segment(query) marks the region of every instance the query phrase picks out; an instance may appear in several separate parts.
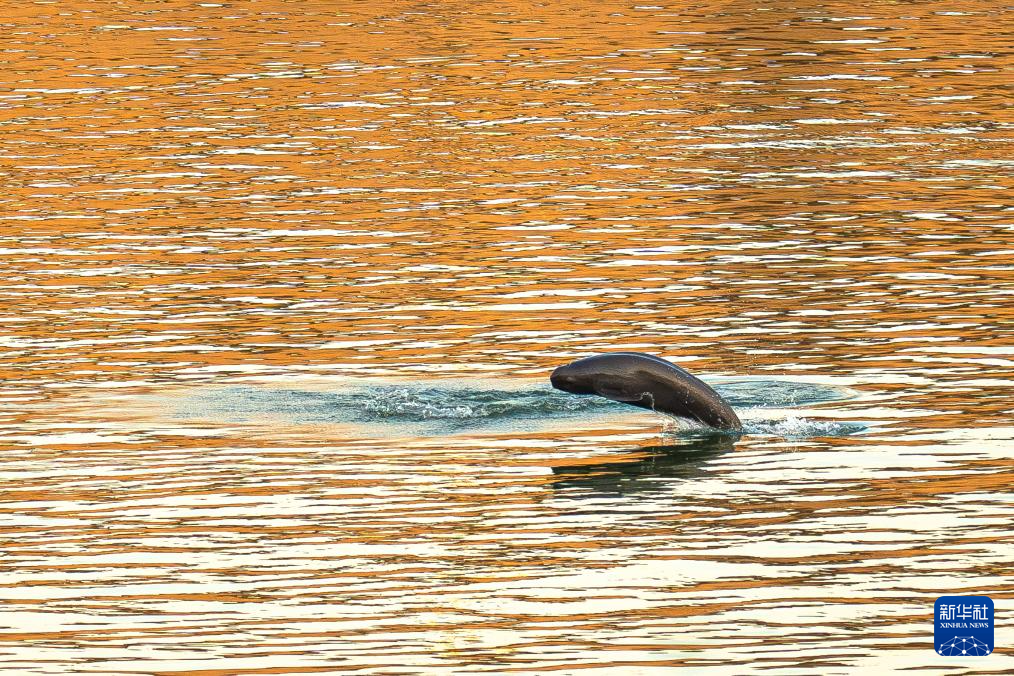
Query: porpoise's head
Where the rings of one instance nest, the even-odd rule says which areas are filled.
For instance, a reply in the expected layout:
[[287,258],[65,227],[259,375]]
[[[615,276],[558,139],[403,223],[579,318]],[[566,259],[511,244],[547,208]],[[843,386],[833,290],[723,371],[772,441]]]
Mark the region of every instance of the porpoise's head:
[[613,353],[584,358],[556,368],[549,377],[553,387],[568,393],[584,395],[595,394],[619,401],[636,401],[642,399],[644,374],[637,363],[633,363],[629,353]]
[[550,376],[551,385],[556,389],[573,394],[597,394],[594,384],[594,379],[599,373],[598,369],[581,364],[582,359],[570,364],[563,365],[555,369]]

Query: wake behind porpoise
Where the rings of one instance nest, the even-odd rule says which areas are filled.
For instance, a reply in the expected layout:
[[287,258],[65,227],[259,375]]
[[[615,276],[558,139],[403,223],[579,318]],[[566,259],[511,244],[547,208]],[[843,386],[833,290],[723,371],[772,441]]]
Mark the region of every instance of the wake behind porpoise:
[[[482,381],[458,380],[451,381],[347,382],[338,389],[326,391],[310,389],[239,386],[208,388],[176,401],[176,416],[186,418],[212,418],[228,422],[255,422],[282,419],[294,424],[350,424],[423,436],[450,434],[494,432],[530,427],[542,421],[567,423],[578,429],[587,422],[630,415],[630,409],[624,404],[597,397],[574,397],[541,383],[520,382],[517,387],[507,388]],[[813,405],[850,399],[856,395],[849,389],[826,384],[770,379],[732,379],[709,381],[716,391],[744,415],[744,433],[796,437],[845,435],[864,429],[863,425],[831,420],[809,420],[804,409]],[[681,429],[693,430],[694,426],[667,416],[646,412],[638,414],[657,417],[667,433],[679,434]],[[801,408],[798,416],[765,419],[764,409]]]

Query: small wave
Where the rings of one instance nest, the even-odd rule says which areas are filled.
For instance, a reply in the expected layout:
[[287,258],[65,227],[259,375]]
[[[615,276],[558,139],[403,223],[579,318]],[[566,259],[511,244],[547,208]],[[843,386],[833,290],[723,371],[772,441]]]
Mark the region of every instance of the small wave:
[[244,420],[267,415],[281,415],[302,422],[334,422],[453,423],[480,425],[484,423],[515,419],[577,417],[597,411],[625,409],[624,405],[597,397],[577,397],[546,388],[512,390],[422,386],[365,385],[340,392],[327,392],[233,387],[206,394],[193,400],[181,410],[184,415],[213,414],[235,420]]
[[735,408],[779,408],[842,400],[853,398],[855,394],[852,390],[825,384],[792,381],[764,379],[760,380],[734,380],[709,383]]
[[396,387],[392,388],[376,388],[361,395],[356,413],[361,420],[394,420],[403,421],[500,419],[514,417],[557,416],[618,407],[615,402],[592,397],[575,397],[547,389],[519,390],[482,390],[466,388],[418,388]]

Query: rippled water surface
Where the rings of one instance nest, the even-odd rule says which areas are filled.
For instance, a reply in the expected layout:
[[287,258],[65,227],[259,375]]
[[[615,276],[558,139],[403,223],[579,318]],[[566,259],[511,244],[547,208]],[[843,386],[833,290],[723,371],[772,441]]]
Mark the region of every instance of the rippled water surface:
[[[0,669],[10,674],[511,673],[641,674],[685,667],[692,673],[1011,673],[1013,661],[1014,217],[1011,213],[1010,11],[999,2],[700,2],[691,4],[387,2],[69,2],[8,3],[3,13],[0,89],[0,448],[3,452]],[[658,353],[703,376],[730,399],[746,423],[742,437],[712,435],[643,410],[551,391],[546,376],[560,362],[610,349]],[[997,652],[974,660],[936,656],[932,644],[932,601],[942,594],[988,594],[997,606]]]

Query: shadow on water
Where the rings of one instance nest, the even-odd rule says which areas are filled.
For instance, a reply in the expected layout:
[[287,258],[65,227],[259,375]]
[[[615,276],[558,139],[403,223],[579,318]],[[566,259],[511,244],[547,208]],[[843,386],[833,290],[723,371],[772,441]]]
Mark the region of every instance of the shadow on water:
[[711,433],[701,433],[683,438],[682,443],[645,446],[634,451],[644,457],[613,462],[602,462],[589,464],[554,466],[551,471],[558,477],[552,484],[556,489],[581,489],[598,493],[624,494],[629,493],[666,490],[674,479],[691,479],[708,473],[705,467],[709,461],[732,450],[741,436],[737,434]]

